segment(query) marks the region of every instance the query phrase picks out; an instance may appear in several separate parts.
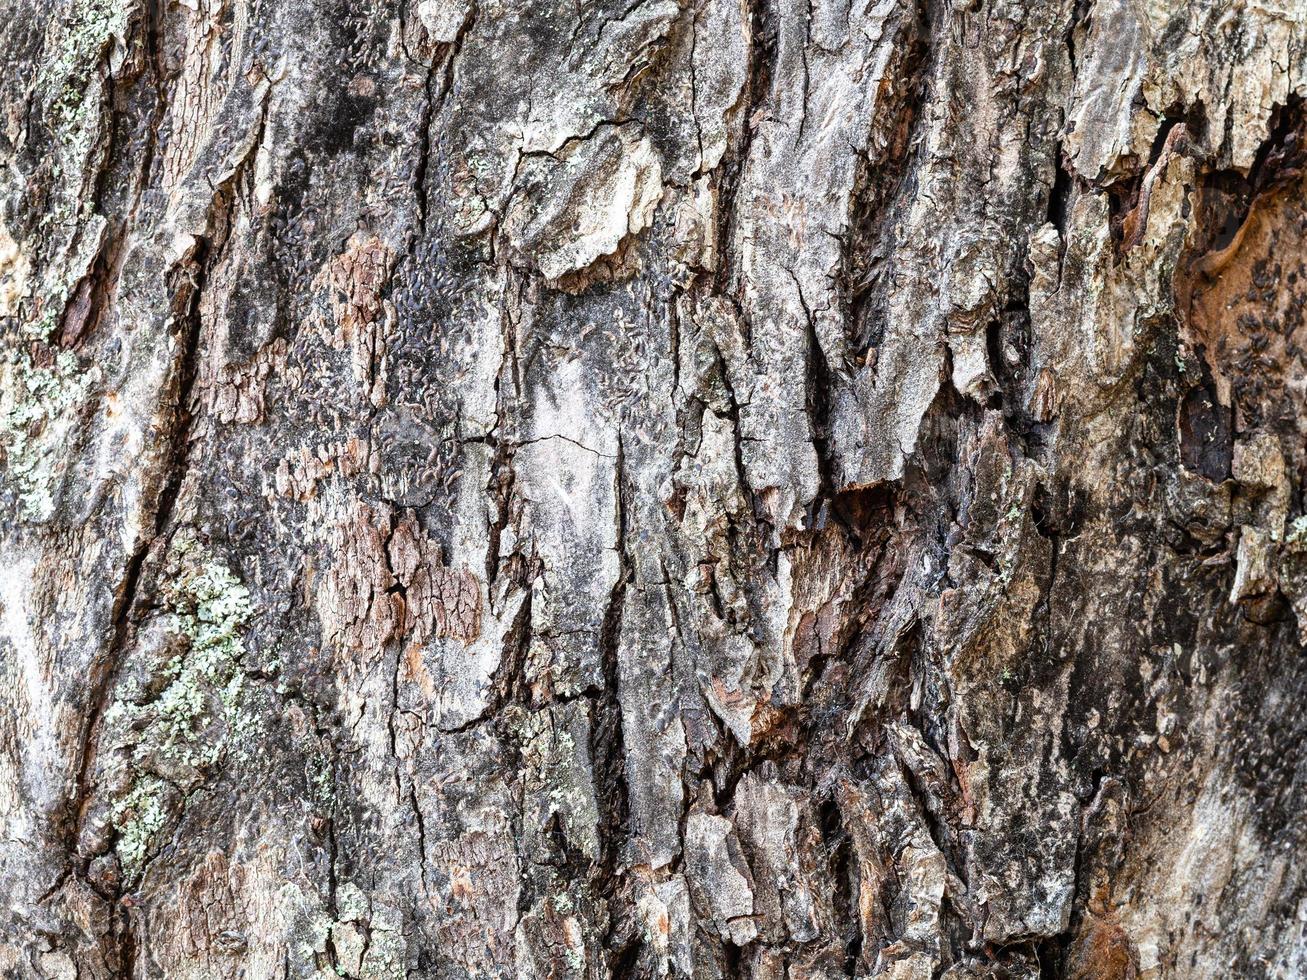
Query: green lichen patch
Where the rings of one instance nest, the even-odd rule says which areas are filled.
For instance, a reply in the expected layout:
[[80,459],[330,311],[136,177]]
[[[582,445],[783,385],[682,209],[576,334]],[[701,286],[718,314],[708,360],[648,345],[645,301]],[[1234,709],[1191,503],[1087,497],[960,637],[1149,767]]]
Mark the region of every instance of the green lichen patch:
[[1298,516],[1291,521],[1286,529],[1285,542],[1295,550],[1303,550],[1307,543],[1307,516]]
[[105,719],[131,746],[132,786],[111,809],[112,823],[118,835],[116,847],[127,878],[139,873],[152,836],[164,825],[166,810],[164,802],[168,786],[191,786],[203,780],[211,768],[233,756],[247,758],[255,719],[249,708],[243,659],[246,651],[242,635],[253,613],[248,589],[230,569],[185,532],[175,538],[167,560],[162,594],[168,610],[162,624],[167,641],[162,659],[145,686],[136,677],[126,680]]
[[111,812],[112,821],[118,836],[116,848],[124,872],[129,879],[135,877],[143,867],[151,840],[164,826],[167,820],[166,801],[169,787],[164,781],[156,777],[146,777],[136,784],[130,792],[117,801]]
[[[229,747],[242,747],[252,722],[240,709],[245,678],[241,664],[246,650],[241,634],[251,615],[249,591],[226,565],[213,558],[188,535],[174,542],[170,569],[176,576],[168,581],[164,591],[170,610],[169,631],[186,639],[181,651],[170,659],[163,669],[169,682],[155,703],[157,721],[150,733],[155,746],[175,760],[195,767],[215,764]],[[209,722],[220,722],[218,737],[213,739]]]
[[10,349],[0,355],[0,452],[3,456],[2,480],[17,496],[20,517],[32,521],[46,521],[54,512],[54,492],[66,467],[66,443],[89,390],[100,379],[98,368],[83,369],[75,355],[68,351],[57,351],[47,366],[37,366],[28,349]]
[[28,335],[46,340],[61,319],[70,294],[94,262],[107,227],[106,216],[96,213],[96,194],[89,193],[107,161],[111,144],[110,77],[120,68],[128,50],[127,38],[136,0],[73,0],[64,17],[52,19],[45,45],[45,57],[35,79],[36,99],[49,143],[43,146],[44,171],[32,179],[43,186],[43,200],[35,242],[40,242],[40,283],[33,291],[32,313],[22,327]]
[[332,908],[328,908],[320,894],[307,894],[296,884],[288,882],[279,890],[278,902],[290,971],[293,975],[324,980],[332,976],[357,980],[403,980],[410,975],[405,916],[401,909],[384,897],[374,898],[353,882],[344,880],[337,890]]
[[75,139],[84,127],[88,114],[88,101],[94,92],[98,95],[101,62],[106,49],[125,40],[129,11],[123,0],[77,0],[52,45],[52,57],[43,65],[38,84],[47,96],[47,120],[57,135],[66,139]]
[[306,776],[311,796],[315,804],[325,810],[330,810],[334,807],[336,800],[335,774],[332,760],[324,755],[312,755],[306,766]]

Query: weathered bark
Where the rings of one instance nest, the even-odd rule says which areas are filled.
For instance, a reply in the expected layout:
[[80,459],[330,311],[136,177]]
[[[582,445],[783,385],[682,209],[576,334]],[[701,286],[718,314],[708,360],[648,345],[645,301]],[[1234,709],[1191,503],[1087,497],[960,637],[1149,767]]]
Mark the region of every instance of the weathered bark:
[[528,0],[9,0],[0,4],[0,522],[0,970],[10,977],[1199,977],[1307,975],[1303,735],[1307,733],[1307,189],[1302,178],[1307,12],[1302,0]]

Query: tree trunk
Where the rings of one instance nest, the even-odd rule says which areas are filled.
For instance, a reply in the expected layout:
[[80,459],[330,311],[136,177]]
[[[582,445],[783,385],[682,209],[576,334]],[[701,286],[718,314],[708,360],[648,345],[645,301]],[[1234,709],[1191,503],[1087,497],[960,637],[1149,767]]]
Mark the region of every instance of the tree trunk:
[[1307,186],[1303,183],[1307,18],[1302,0],[410,0],[0,0],[0,897],[0,969],[6,977],[712,978],[1295,977],[1307,975],[1307,710]]

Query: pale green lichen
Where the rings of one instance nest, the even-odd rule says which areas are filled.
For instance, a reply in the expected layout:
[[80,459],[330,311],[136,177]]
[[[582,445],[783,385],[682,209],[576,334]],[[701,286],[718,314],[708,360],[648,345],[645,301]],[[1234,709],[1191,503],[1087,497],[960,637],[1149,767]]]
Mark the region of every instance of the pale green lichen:
[[409,975],[406,966],[406,945],[401,929],[403,923],[380,921],[375,916],[371,924],[370,940],[364,959],[360,976],[361,980],[402,980]]
[[100,62],[106,47],[124,43],[128,21],[127,9],[122,0],[78,0],[53,47],[53,56],[44,63],[39,75],[39,82],[48,99],[47,120],[58,135],[66,139],[74,139],[81,134],[88,115],[87,98],[97,79]]
[[587,963],[585,942],[576,914],[577,908],[571,895],[565,891],[550,896],[547,900],[556,914],[562,917],[563,922],[562,949],[563,959],[573,973],[584,975]]
[[167,816],[164,804],[167,785],[158,777],[147,777],[139,782],[115,804],[111,812],[113,825],[118,834],[116,849],[125,875],[131,880],[142,870],[151,839],[164,827]]
[[[106,721],[138,733],[135,737],[134,770],[146,772],[162,764],[164,773],[179,765],[184,779],[198,780],[206,770],[233,753],[245,758],[254,720],[246,710],[243,632],[252,614],[249,591],[227,565],[219,561],[185,532],[174,540],[167,569],[173,577],[162,590],[169,609],[165,632],[184,639],[179,651],[161,668],[165,685],[155,699],[142,701],[141,685],[133,679],[126,684],[106,716]],[[162,828],[166,813],[164,802],[168,783],[154,774],[141,777],[111,810],[119,858],[129,879],[140,873],[152,836]]]
[[83,369],[75,355],[63,350],[56,352],[48,366],[37,366],[27,349],[9,349],[0,356],[0,448],[4,456],[3,479],[16,492],[21,518],[33,521],[47,520],[54,511],[54,491],[64,466],[65,446],[87,393],[100,377],[98,368]]
[[314,756],[306,768],[310,788],[314,802],[325,809],[329,809],[334,806],[336,798],[335,793],[335,782],[332,761],[324,756]]
[[1286,530],[1285,540],[1286,544],[1293,545],[1298,545],[1307,544],[1307,515],[1302,515],[1295,518],[1290,522]]
[[40,339],[48,338],[62,318],[69,297],[99,253],[107,223],[105,216],[95,212],[95,196],[87,191],[97,177],[110,143],[107,71],[112,75],[126,55],[130,0],[75,0],[66,17],[52,20],[52,30],[46,40],[45,56],[35,80],[38,103],[44,107],[43,120],[50,134],[49,183],[40,216],[39,239],[43,244],[42,275],[33,306],[34,315],[21,325],[26,335]]
[[[187,534],[174,542],[173,553],[178,559],[178,576],[165,591],[171,611],[170,631],[188,638],[184,651],[173,658],[164,669],[170,681],[157,700],[157,728],[152,733],[161,748],[175,760],[191,765],[213,765],[229,744],[240,746],[246,739],[252,722],[240,710],[245,677],[241,665],[245,650],[241,632],[251,615],[249,591],[229,569],[206,552]],[[224,737],[202,739],[199,725],[210,720],[215,709],[223,723]]]
[[574,971],[580,973],[584,971],[586,966],[586,959],[583,950],[580,950],[569,944],[564,944],[563,951],[565,960],[570,968]]

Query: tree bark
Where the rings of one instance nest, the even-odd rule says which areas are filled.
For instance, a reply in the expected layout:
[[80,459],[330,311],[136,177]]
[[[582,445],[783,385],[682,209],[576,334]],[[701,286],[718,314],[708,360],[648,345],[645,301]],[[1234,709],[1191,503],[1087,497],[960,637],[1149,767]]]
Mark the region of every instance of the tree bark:
[[0,0],[0,963],[4,977],[712,978],[1305,977],[1307,736],[1307,194],[1303,183],[1307,12],[1301,0],[298,0]]

